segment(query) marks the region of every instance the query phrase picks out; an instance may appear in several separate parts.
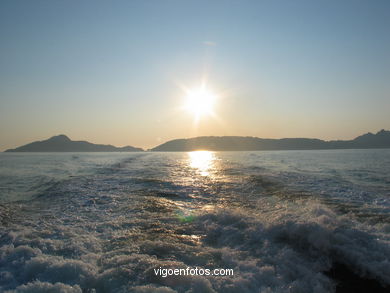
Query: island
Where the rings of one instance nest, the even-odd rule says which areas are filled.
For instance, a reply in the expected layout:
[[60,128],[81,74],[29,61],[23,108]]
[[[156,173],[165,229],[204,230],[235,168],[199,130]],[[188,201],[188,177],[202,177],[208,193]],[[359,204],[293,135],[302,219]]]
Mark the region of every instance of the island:
[[[183,139],[174,139],[157,146],[149,150],[153,152],[184,152],[201,150],[218,151],[247,151],[270,150],[309,150],[332,149],[359,149],[382,148],[390,148],[390,131],[382,130],[375,134],[369,133],[359,136],[352,140],[334,140],[328,141],[310,138],[292,138],[270,139],[246,136],[205,136]],[[133,146],[117,147],[110,145],[95,144],[85,141],[73,141],[65,135],[61,134],[50,138],[46,140],[33,142],[13,149],[9,149],[4,152],[141,152],[145,150]]]
[[254,137],[232,136],[206,136],[184,139],[177,139],[169,141],[151,149],[150,151],[170,152],[181,151],[194,151],[199,150],[222,151],[246,151],[269,150],[308,150],[331,149],[356,149],[379,148],[390,148],[390,131],[382,130],[375,134],[369,133],[359,136],[352,140],[340,140],[326,141],[318,139],[302,138],[267,139]]
[[140,152],[144,149],[130,146],[121,147],[117,147],[110,145],[95,144],[85,141],[73,141],[65,135],[61,134],[61,135],[54,136],[46,140],[33,142],[13,149],[9,149],[4,152]]

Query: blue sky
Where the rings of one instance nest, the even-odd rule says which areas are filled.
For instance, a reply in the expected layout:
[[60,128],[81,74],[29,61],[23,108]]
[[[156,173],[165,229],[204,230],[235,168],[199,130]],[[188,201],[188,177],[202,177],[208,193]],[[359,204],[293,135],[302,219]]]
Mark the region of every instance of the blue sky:
[[[246,135],[264,137],[315,137],[325,139],[349,139],[365,132],[390,128],[389,112],[390,108],[390,1],[152,1],[37,1],[1,0],[0,6],[0,150],[64,132],[73,139],[84,139],[94,142],[151,147],[169,139],[202,135]],[[215,109],[216,117],[206,117],[195,126],[192,115],[180,108],[184,94],[179,85],[195,88],[206,75],[208,87],[220,96]]]

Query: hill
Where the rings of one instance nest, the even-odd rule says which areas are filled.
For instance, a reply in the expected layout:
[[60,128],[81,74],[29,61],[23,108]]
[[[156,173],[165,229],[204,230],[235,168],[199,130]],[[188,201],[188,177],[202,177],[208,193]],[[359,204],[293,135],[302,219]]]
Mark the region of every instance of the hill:
[[166,142],[150,150],[153,151],[189,151],[200,150],[223,151],[243,151],[266,150],[305,150],[328,149],[340,149],[383,148],[390,148],[390,131],[382,130],[375,134],[368,133],[351,140],[324,141],[319,139],[299,138],[268,139],[253,137],[229,136],[207,136],[184,139],[177,139]]
[[33,142],[13,149],[6,150],[6,152],[134,152],[143,151],[143,149],[130,146],[120,147],[116,147],[111,145],[107,145],[95,144],[85,141],[73,141],[65,135],[57,135],[59,136],[54,136],[46,140]]

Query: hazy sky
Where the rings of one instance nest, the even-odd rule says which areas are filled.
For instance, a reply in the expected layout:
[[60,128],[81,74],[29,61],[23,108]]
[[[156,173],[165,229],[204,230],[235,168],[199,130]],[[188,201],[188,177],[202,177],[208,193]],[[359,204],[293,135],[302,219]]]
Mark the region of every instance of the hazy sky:
[[[0,0],[0,150],[63,133],[76,140],[83,139],[96,143],[110,143],[116,145],[131,145],[149,148],[169,139],[205,135],[239,135],[265,137],[313,137],[325,139],[349,139],[366,132],[390,128],[390,1],[326,0],[311,1],[172,1],[168,0],[144,1],[38,1]],[[180,86],[197,87],[203,78],[207,78],[207,85],[220,96],[215,108],[216,117],[205,117],[195,127],[193,114],[181,109],[184,93]]]

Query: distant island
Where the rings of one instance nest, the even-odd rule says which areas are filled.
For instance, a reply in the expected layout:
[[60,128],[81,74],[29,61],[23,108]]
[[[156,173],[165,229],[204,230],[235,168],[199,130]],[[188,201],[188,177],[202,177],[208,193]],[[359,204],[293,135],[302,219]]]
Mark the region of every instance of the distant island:
[[33,142],[13,149],[6,150],[5,152],[136,152],[143,151],[143,149],[130,146],[120,147],[116,147],[111,145],[107,145],[95,144],[85,141],[73,141],[65,135],[57,135],[59,136],[54,136],[46,140]]
[[245,151],[268,150],[308,150],[331,149],[355,149],[378,148],[390,148],[390,131],[382,130],[375,134],[369,133],[359,136],[352,140],[342,140],[326,141],[318,139],[299,138],[268,139],[253,137],[231,136],[207,136],[184,139],[177,139],[166,142],[150,150],[153,151],[169,152],[180,151],[192,151],[199,150],[222,151]]
[[[221,151],[246,151],[269,150],[309,150],[332,149],[358,149],[381,148],[390,148],[390,131],[382,130],[375,134],[369,133],[359,136],[352,140],[340,140],[326,141],[318,139],[302,138],[267,139],[254,137],[232,136],[207,136],[184,139],[177,139],[166,142],[149,150],[155,152],[184,152],[200,150]],[[142,152],[143,149],[130,146],[120,147],[109,145],[94,144],[86,141],[73,141],[65,135],[57,135],[46,140],[33,142],[13,149],[6,150],[5,152]]]

